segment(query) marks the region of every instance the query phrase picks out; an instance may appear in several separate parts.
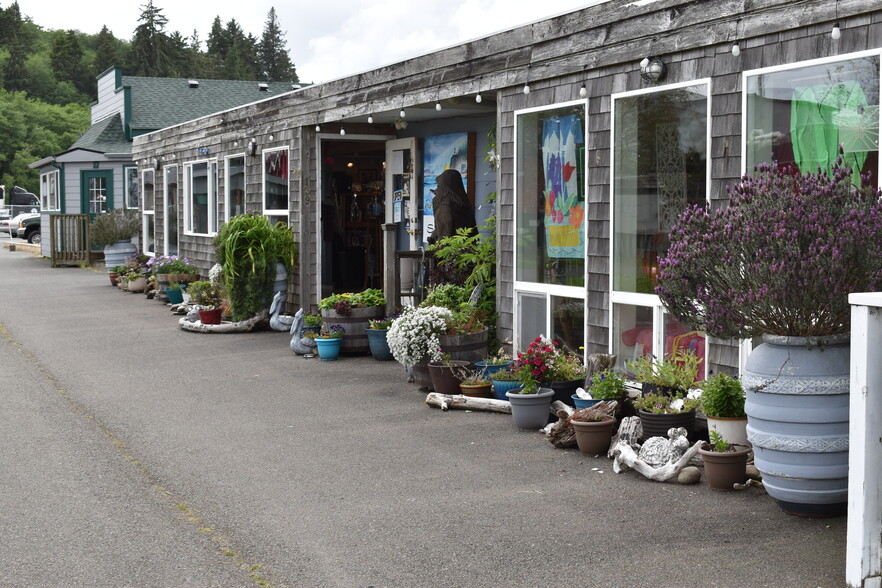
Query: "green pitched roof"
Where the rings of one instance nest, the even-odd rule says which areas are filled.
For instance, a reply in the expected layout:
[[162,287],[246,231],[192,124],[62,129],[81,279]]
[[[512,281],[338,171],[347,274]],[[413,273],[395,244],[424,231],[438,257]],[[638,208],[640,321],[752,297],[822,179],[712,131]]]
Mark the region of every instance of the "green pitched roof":
[[68,151],[79,149],[84,149],[102,153],[132,153],[132,142],[127,140],[123,129],[120,114],[115,114],[94,124],[78,139],[73,144]]
[[182,78],[163,78],[122,76],[122,86],[131,88],[131,118],[128,124],[134,136],[139,134],[175,125],[211,114],[293,91],[290,83],[280,82],[265,83],[266,91],[260,89],[260,82],[227,80],[197,79],[198,87],[191,87],[190,80]]

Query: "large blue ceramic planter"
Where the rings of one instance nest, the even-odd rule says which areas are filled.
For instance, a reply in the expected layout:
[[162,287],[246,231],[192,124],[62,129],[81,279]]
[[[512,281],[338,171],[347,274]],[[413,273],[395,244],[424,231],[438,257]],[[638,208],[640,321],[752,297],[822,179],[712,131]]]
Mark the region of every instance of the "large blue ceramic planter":
[[315,339],[320,357],[323,361],[332,361],[337,359],[340,353],[342,338],[336,338],[332,339]]
[[367,328],[365,331],[367,335],[369,346],[371,353],[376,360],[385,361],[394,359],[387,341],[386,337],[388,330],[374,329]]
[[485,360],[475,362],[475,366],[485,379],[492,379],[492,375],[501,370],[510,366],[512,362],[510,362],[499,364],[488,364]]
[[846,334],[821,339],[763,335],[764,342],[748,356],[742,381],[746,394],[745,411],[748,417],[747,437],[753,446],[756,467],[763,474],[763,483],[768,493],[786,512],[804,516],[832,516],[846,514],[848,498],[849,398],[850,344]]
[[492,376],[491,378],[495,397],[500,400],[508,400],[506,393],[509,391],[520,387],[521,383],[515,380],[515,381],[492,380]]
[[602,401],[600,399],[584,399],[580,397],[576,394],[572,394],[571,397],[576,409],[581,409],[588,408]]

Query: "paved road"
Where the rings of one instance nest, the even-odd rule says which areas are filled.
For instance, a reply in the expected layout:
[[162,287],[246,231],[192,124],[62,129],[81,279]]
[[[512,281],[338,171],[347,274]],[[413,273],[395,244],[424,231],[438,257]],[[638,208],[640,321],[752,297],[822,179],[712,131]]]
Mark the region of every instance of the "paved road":
[[721,586],[828,587],[844,585],[845,519],[811,520],[788,517],[760,490],[721,494],[701,485],[656,484],[631,473],[615,475],[606,459],[584,457],[572,450],[555,450],[539,433],[516,431],[507,415],[431,410],[397,364],[362,357],[330,362],[294,357],[284,333],[205,335],[179,331],[176,319],[160,303],[112,288],[105,274],[81,268],[50,268],[48,260],[0,248],[0,395],[3,417],[0,440],[0,586],[270,586],[281,587],[455,586],[470,587],[573,585],[592,586]]

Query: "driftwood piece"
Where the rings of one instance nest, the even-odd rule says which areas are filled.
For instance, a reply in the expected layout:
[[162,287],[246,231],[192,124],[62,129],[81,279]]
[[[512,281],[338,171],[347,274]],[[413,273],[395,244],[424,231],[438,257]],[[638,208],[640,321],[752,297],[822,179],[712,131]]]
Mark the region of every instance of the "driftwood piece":
[[[638,447],[635,441],[643,431],[634,426],[632,418],[639,422],[639,417],[630,417],[623,420],[617,440],[610,450],[609,455],[614,458],[613,471],[618,474],[631,468],[653,481],[667,481],[677,477],[680,471],[687,466],[696,455],[704,442],[698,441],[675,461],[670,461],[658,467],[654,467],[648,464],[638,456]],[[677,441],[672,437],[671,442]],[[677,451],[676,455],[680,455]]]
[[638,416],[625,417],[620,423],[618,430],[612,439],[608,456],[611,460],[615,457],[614,452],[617,446],[622,443],[632,447],[635,451],[639,449],[639,440],[642,435],[642,424]]
[[617,359],[617,355],[613,354],[607,354],[595,353],[588,355],[586,365],[587,370],[586,375],[586,379],[591,377],[595,373],[601,372],[607,369],[611,369],[615,366]]
[[432,392],[427,395],[425,402],[430,406],[438,407],[445,411],[452,409],[475,410],[511,414],[511,407],[510,402],[496,399],[470,397],[462,395],[447,395],[434,392]]
[[268,315],[266,310],[263,310],[253,317],[239,322],[224,322],[220,324],[212,325],[203,325],[200,321],[190,322],[186,316],[179,319],[179,325],[181,329],[192,332],[203,333],[223,333],[246,332],[251,331],[257,327],[266,323]]
[[543,430],[546,435],[546,439],[558,448],[567,448],[576,447],[575,430],[570,421],[575,417],[578,421],[579,415],[586,416],[589,411],[596,411],[609,416],[614,416],[618,403],[614,400],[600,402],[588,409],[575,410],[571,407],[558,401],[552,404],[552,411],[558,404],[556,413],[559,419],[557,422],[550,424]]

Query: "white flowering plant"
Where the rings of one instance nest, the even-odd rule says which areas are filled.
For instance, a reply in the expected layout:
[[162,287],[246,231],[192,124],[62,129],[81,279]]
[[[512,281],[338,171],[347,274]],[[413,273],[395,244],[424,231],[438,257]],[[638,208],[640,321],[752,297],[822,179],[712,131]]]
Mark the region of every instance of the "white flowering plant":
[[453,319],[453,312],[447,308],[436,306],[429,306],[420,308],[406,307],[401,316],[394,320],[387,333],[387,341],[395,360],[406,366],[412,366],[426,359],[440,348],[440,336],[448,330],[448,322]]

